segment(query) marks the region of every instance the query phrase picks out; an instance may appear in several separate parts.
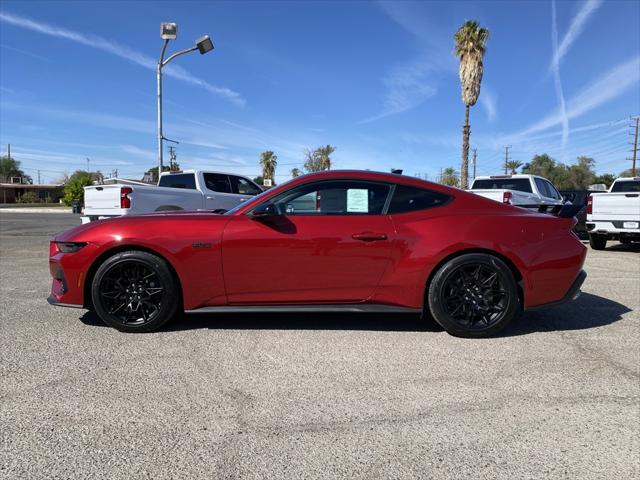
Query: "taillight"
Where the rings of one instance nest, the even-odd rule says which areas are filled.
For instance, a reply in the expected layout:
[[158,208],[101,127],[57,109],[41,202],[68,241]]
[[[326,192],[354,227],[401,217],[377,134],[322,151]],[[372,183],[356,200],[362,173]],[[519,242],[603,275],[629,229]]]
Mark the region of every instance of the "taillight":
[[593,212],[593,198],[590,194],[587,198],[587,204],[586,213],[588,214],[592,214]]
[[511,204],[512,196],[512,192],[508,191],[504,191],[503,194],[502,203],[509,204]]
[[131,199],[129,196],[133,191],[134,190],[130,187],[121,187],[120,192],[120,208],[130,208],[131,206]]

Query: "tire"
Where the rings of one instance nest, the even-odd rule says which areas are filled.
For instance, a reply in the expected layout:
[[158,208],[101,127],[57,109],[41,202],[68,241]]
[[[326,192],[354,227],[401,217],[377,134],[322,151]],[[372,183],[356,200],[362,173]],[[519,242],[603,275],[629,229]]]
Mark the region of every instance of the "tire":
[[466,338],[483,338],[495,335],[510,323],[519,309],[519,301],[518,288],[513,274],[507,265],[500,259],[491,255],[472,253],[453,258],[442,266],[434,275],[427,290],[427,305],[434,319],[451,335]]
[[125,251],[109,257],[98,269],[93,279],[91,289],[93,305],[96,313],[104,323],[123,332],[149,332],[160,328],[175,316],[180,304],[179,285],[165,261],[153,254],[139,251]]
[[604,250],[606,247],[607,241],[607,237],[602,235],[596,234],[590,234],[589,237],[589,242],[592,249],[597,250]]
[[623,244],[630,244],[632,240],[626,237],[620,237],[619,240],[620,243]]

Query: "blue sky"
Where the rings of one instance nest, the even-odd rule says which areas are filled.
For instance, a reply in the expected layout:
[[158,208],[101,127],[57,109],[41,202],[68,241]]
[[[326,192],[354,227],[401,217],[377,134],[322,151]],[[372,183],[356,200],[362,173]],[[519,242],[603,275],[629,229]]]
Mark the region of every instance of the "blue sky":
[[166,20],[178,22],[178,39],[170,43],[169,52],[191,46],[194,39],[207,32],[217,48],[203,57],[196,52],[180,57],[165,70],[165,136],[179,140],[178,160],[183,168],[207,168],[257,176],[259,152],[269,148],[279,154],[278,181],[286,179],[292,167],[302,167],[304,150],[329,143],[336,146],[335,167],[386,170],[394,166],[435,180],[441,168],[459,167],[463,110],[452,36],[465,19],[477,19],[490,30],[481,97],[471,112],[472,146],[478,149],[478,174],[499,173],[505,145],[511,145],[511,157],[525,162],[538,152],[571,164],[579,154],[595,157],[597,170],[617,173],[629,167],[629,116],[640,114],[640,1],[418,2],[153,2],[3,1],[0,10],[0,143],[5,154],[7,142],[30,176],[40,169],[42,181],[52,181],[87,165],[107,173],[117,168],[121,176],[136,178],[156,163],[155,63],[160,52],[159,23]]

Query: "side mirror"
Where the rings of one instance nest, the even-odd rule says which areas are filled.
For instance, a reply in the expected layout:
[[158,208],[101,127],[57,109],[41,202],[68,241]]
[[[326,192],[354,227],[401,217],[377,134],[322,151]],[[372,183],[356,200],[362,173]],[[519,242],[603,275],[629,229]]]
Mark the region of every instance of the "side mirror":
[[276,206],[270,203],[264,203],[259,205],[252,211],[251,216],[254,217],[264,217],[273,216],[277,215]]

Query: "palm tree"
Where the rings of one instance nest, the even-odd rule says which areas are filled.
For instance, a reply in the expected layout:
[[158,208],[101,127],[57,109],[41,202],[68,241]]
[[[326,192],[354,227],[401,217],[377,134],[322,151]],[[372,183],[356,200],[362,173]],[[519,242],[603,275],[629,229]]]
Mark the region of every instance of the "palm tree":
[[523,165],[520,161],[516,160],[510,160],[505,163],[505,167],[512,172],[511,173],[511,174],[515,174],[517,173],[517,169],[521,167]]
[[305,161],[304,167],[307,172],[316,172],[331,169],[332,163],[330,156],[337,148],[331,145],[326,145],[326,146],[317,148],[312,151],[307,150],[305,153],[306,160]]
[[442,175],[440,182],[442,184],[450,186],[458,186],[459,182],[459,178],[457,173],[454,168],[450,167],[443,170]]
[[272,151],[263,151],[260,156],[260,164],[262,168],[263,178],[271,180],[272,184],[274,181],[275,172],[277,165],[277,155]]
[[470,131],[469,120],[469,108],[475,104],[480,94],[480,87],[483,74],[483,59],[486,49],[486,42],[489,36],[489,31],[485,28],[480,28],[478,21],[466,21],[455,34],[455,55],[460,59],[459,73],[462,89],[462,99],[465,106],[465,123],[463,129],[462,162],[461,169],[461,188],[468,188],[468,160]]
[[291,170],[291,174],[292,178],[295,178],[301,175],[302,172],[298,168],[294,168]]

